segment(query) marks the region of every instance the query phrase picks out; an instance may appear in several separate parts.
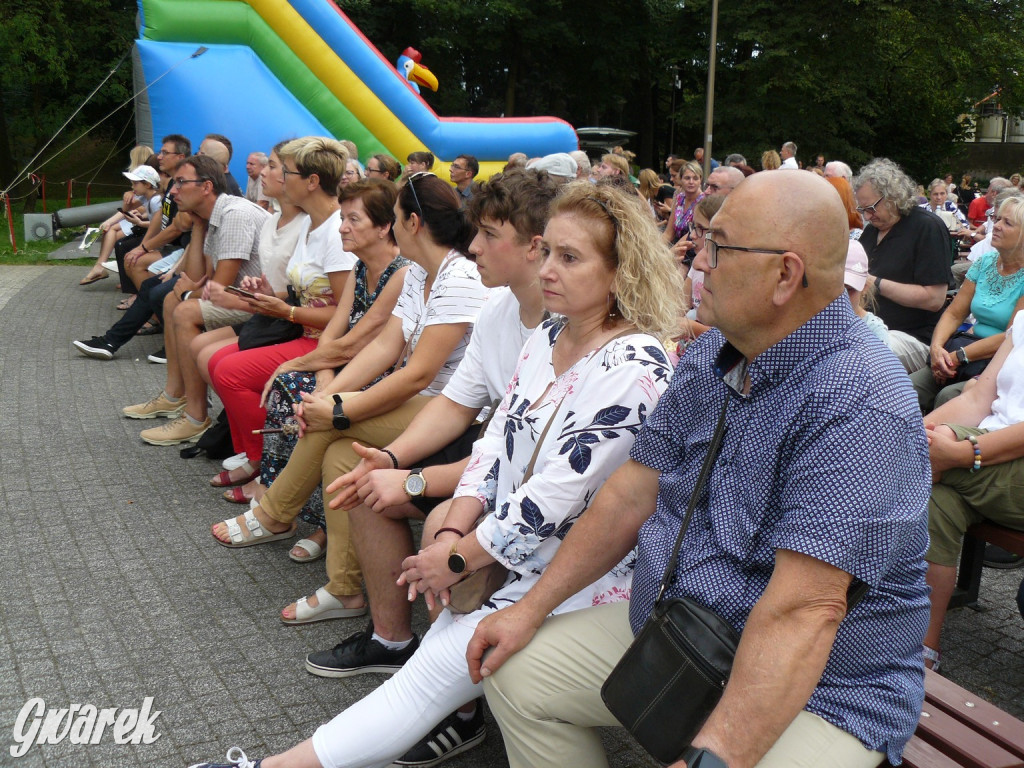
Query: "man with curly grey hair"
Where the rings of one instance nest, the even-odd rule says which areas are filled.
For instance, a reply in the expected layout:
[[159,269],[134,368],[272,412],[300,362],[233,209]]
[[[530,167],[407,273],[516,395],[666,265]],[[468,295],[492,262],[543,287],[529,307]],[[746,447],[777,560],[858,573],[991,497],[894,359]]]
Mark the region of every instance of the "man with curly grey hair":
[[927,365],[928,346],[951,283],[949,234],[940,219],[917,207],[916,184],[891,160],[880,158],[863,167],[853,183],[858,212],[865,218],[865,227],[860,240],[869,258],[869,271],[875,290],[878,309],[876,313],[889,327],[893,350],[910,373]]

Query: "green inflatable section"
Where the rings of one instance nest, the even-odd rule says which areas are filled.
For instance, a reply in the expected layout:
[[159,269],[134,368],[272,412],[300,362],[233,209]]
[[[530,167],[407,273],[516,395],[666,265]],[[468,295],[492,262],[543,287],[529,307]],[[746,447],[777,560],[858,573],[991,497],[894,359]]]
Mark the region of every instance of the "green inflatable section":
[[233,45],[248,46],[292,95],[335,136],[355,141],[362,157],[378,153],[389,153],[384,144],[361,123],[317,78],[280,38],[248,4],[234,0],[142,0],[144,19],[143,38],[154,41]]

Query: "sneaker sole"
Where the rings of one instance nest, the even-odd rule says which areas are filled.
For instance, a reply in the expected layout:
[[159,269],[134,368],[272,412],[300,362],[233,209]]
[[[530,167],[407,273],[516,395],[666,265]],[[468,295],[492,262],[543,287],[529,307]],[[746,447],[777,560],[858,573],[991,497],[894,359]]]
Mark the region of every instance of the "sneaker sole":
[[375,666],[371,665],[367,666],[349,669],[339,669],[321,666],[314,664],[307,659],[305,663],[305,667],[308,673],[321,677],[328,678],[345,678],[370,673],[393,675],[399,671],[402,665],[381,665]]
[[184,409],[184,405],[183,407],[173,410],[167,410],[155,411],[143,414],[139,413],[129,412],[122,411],[123,415],[128,418],[141,420],[152,419],[160,417],[171,419],[180,416]]
[[486,735],[486,729],[482,731],[468,740],[446,752],[442,755],[425,761],[411,762],[396,761],[391,764],[397,768],[429,768],[440,764],[479,745],[484,739]]
[[166,358],[158,358],[156,359],[152,356],[147,356],[148,361],[153,364],[157,364],[166,365],[167,363]]
[[159,446],[167,446],[196,443],[207,430],[203,430],[202,432],[188,438],[168,440],[156,440],[143,437],[141,439],[147,444]]
[[110,351],[98,348],[90,347],[78,341],[73,341],[73,346],[81,352],[84,356],[95,359],[105,360],[109,361],[113,358],[113,354]]

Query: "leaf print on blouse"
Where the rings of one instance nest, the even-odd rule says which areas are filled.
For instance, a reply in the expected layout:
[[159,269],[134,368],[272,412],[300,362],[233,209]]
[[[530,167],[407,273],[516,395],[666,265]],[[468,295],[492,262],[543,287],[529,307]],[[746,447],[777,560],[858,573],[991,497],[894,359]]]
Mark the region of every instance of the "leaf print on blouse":
[[513,395],[509,403],[508,412],[504,427],[506,457],[512,461],[515,443],[515,433],[521,430],[532,427],[536,421],[536,417],[530,417],[525,415],[531,405],[531,401],[525,397],[520,400],[518,406],[516,405],[517,395]]
[[[515,523],[511,529],[502,534],[501,529],[497,529],[498,537],[493,543],[497,552],[512,566],[518,566],[529,560],[544,539],[548,538],[556,532],[556,526],[552,523],[547,522],[539,506],[525,495],[520,504],[521,522]],[[495,515],[499,520],[508,517],[510,503],[506,501]],[[538,560],[538,565],[534,570],[539,573],[547,562]]]
[[592,456],[591,446],[601,441],[597,433],[606,439],[617,439],[622,431],[628,431],[635,435],[642,423],[640,419],[636,423],[622,424],[631,414],[631,408],[620,405],[615,405],[599,410],[589,424],[577,429],[573,419],[575,412],[569,412],[560,439],[568,437],[559,450],[559,456],[568,454],[568,460],[571,467],[577,474],[584,474],[591,462]]

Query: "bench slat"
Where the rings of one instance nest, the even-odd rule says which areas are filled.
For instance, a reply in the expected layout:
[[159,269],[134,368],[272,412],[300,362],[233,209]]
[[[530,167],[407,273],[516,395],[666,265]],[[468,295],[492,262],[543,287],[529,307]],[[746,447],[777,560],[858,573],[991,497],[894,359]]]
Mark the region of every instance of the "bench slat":
[[976,695],[962,688],[946,678],[930,670],[926,670],[926,701],[962,722],[969,723],[973,728],[1018,757],[1024,758],[1024,723]]
[[1024,761],[990,740],[983,734],[975,730],[926,701],[916,734],[943,753],[952,757],[969,768],[1024,768]]
[[989,522],[983,522],[970,526],[967,533],[973,537],[996,545],[1016,554],[1024,555],[1024,531],[1019,531]]
[[903,755],[902,768],[963,768],[963,764],[944,754],[930,744],[915,736],[906,745]]

